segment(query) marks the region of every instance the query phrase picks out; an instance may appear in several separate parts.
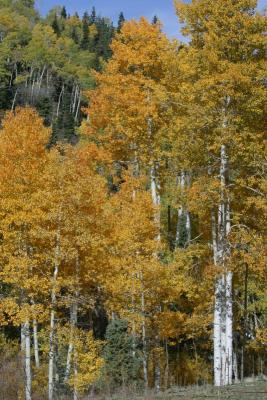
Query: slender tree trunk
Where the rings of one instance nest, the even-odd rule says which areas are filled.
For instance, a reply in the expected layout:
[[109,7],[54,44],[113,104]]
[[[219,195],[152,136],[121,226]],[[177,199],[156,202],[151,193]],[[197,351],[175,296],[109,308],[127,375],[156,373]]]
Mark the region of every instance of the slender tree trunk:
[[[157,232],[156,240],[160,243],[161,239],[161,235],[160,214],[160,210],[161,198],[159,193],[160,187],[157,177],[157,171],[158,167],[156,162],[153,162],[150,173],[151,175],[151,191],[152,201],[154,205],[158,208],[155,215],[155,222],[158,229],[158,234]],[[156,392],[159,392],[161,387],[161,372],[160,359],[157,357],[155,361],[155,375],[154,373],[155,380],[155,388]],[[156,336],[156,341],[160,346],[160,341]],[[158,254],[155,254],[155,257],[158,258]]]
[[160,364],[160,360],[156,359],[155,368],[155,389],[157,393],[160,391],[161,387],[161,373]]
[[216,231],[216,226],[215,215],[212,216],[212,235],[214,259],[215,264],[224,270],[217,280],[215,287],[214,325],[214,382],[215,386],[222,386],[232,384],[233,362],[233,324],[232,289],[232,272],[228,271],[226,267],[226,258],[228,254],[227,243],[227,237],[230,232],[230,209],[229,200],[225,197],[227,162],[226,147],[222,144],[221,149],[220,182],[221,184],[221,203],[218,212],[218,235]]
[[234,382],[237,383],[239,382],[238,368],[238,364],[237,355],[236,351],[234,352],[233,353],[233,368],[234,378]]
[[33,322],[33,336],[34,348],[35,364],[38,369],[40,366],[39,351],[38,334],[38,325],[36,319],[34,319]]
[[56,286],[58,275],[59,269],[60,247],[60,228],[58,228],[56,239],[55,256],[54,271],[52,280],[51,299],[51,306],[50,325],[49,348],[49,354],[48,377],[48,400],[53,400],[54,396],[54,372],[55,350],[55,319],[56,297]]
[[62,87],[59,97],[57,107],[57,111],[56,115],[57,117],[59,116],[59,112],[62,98],[64,91],[64,85],[63,83]]
[[220,276],[216,281],[215,288],[215,295],[214,318],[213,338],[214,344],[214,385],[219,387],[222,383],[222,364],[221,357],[222,351],[221,346],[222,340],[221,336],[222,332],[222,305],[221,301],[222,289],[222,280]]
[[143,370],[145,389],[149,388],[148,387],[148,357],[147,340],[146,331],[145,312],[145,298],[144,291],[142,288],[141,299],[142,321],[142,336],[143,356]]
[[22,330],[23,330],[24,344],[24,365],[25,371],[24,369],[25,377],[25,400],[31,400],[32,396],[31,394],[32,390],[32,386],[31,367],[31,347],[30,330],[30,326],[28,318],[23,325]]
[[71,360],[73,352],[73,335],[72,318],[73,318],[72,313],[73,311],[71,306],[71,314],[70,318],[71,322],[71,326],[70,341],[68,346],[68,350],[67,357],[65,374],[64,378],[64,382],[66,382],[68,381],[71,369]]
[[[78,367],[77,352],[75,345],[73,342],[75,339],[75,330],[77,326],[78,318],[78,309],[77,298],[76,298],[73,304],[72,309],[71,321],[73,334],[72,332],[72,343],[69,344],[72,348],[71,352],[74,352],[73,353],[73,363],[74,379],[75,385],[74,383],[73,396],[73,400],[78,400],[78,393],[76,384],[78,371]],[[70,366],[69,364],[69,368],[70,370]],[[71,353],[70,352],[70,355],[71,357]]]
[[226,322],[225,327],[226,333],[225,331],[226,341],[226,374],[225,385],[232,385],[233,361],[233,315],[232,292],[232,272],[227,272],[226,277]]
[[16,90],[12,103],[11,111],[14,111],[16,102],[17,94],[18,94],[18,90]]
[[169,388],[168,387],[169,381],[169,356],[168,343],[166,339],[165,341],[165,351],[166,365],[165,367],[164,382],[165,380],[164,385],[165,389]]
[[[75,382],[77,382],[78,368],[77,352],[75,348],[74,349],[74,376]],[[74,386],[73,396],[73,400],[78,400],[78,393],[76,383]]]
[[75,122],[77,122],[79,114],[81,101],[81,95],[79,95],[78,102],[75,115]]
[[77,325],[77,303],[78,302],[74,301],[70,309],[70,320],[71,324],[70,339],[68,349],[67,359],[66,366],[64,381],[66,382],[68,379],[70,374],[71,366],[71,362],[73,354],[74,348],[74,331]]
[[[182,225],[180,224],[184,224],[185,232],[186,233],[185,244],[186,245],[190,242],[191,238],[191,220],[190,215],[187,209],[183,209],[185,208],[183,206],[179,206],[178,210],[178,214],[176,232],[176,247],[178,247],[181,242],[181,231]],[[190,183],[189,176],[183,171],[182,171],[178,179],[178,186],[180,187],[181,193],[183,193],[186,187]]]
[[76,108],[76,103],[78,92],[78,87],[77,85],[75,86],[74,97],[72,105],[72,112],[74,115]]
[[248,307],[248,265],[246,262],[245,268],[244,287],[244,311],[243,318],[244,322],[243,331],[242,345],[241,352],[241,380],[243,383],[244,379],[244,372],[245,354],[246,342],[248,323],[248,311],[247,313]]
[[[78,307],[79,285],[79,279],[80,269],[79,258],[78,254],[76,258],[75,273],[75,282],[76,280],[75,295],[70,310],[70,320],[71,326],[70,339],[68,349],[65,376],[64,381],[66,382],[69,377],[71,369],[71,362],[73,358],[74,381],[76,382],[78,371],[78,365],[77,354],[75,346],[75,331],[77,327],[78,319]],[[74,384],[73,399],[78,400],[78,394],[76,384]]]
[[25,331],[24,324],[21,324],[21,352],[24,353],[25,351]]

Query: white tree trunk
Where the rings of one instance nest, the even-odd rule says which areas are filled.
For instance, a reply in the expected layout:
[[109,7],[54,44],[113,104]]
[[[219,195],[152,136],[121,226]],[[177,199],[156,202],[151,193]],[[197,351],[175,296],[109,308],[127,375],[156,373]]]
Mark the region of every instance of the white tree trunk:
[[64,380],[66,383],[69,378],[69,377],[71,369],[71,362],[73,351],[74,346],[73,341],[73,326],[72,322],[73,318],[73,307],[71,307],[70,316],[71,324],[70,341],[69,341],[67,357],[65,374],[64,379]]
[[50,325],[49,346],[49,356],[48,385],[48,398],[49,400],[53,400],[54,388],[54,361],[55,357],[54,350],[55,352],[54,345],[55,324],[55,310],[53,309],[51,310],[50,321]]
[[[77,381],[78,370],[77,353],[76,349],[74,349],[74,374],[75,382]],[[73,395],[73,400],[78,400],[78,391],[75,383],[74,388]]]
[[151,168],[150,175],[151,173],[151,190],[152,200],[154,205],[159,206],[160,204],[160,196],[158,192],[159,188],[159,186],[157,182],[156,169],[155,162]]
[[226,359],[226,368],[225,385],[232,385],[233,359],[233,316],[232,293],[232,272],[227,272],[226,277],[226,314],[225,333],[225,337]]
[[70,311],[70,320],[71,324],[70,339],[69,343],[68,350],[67,358],[65,375],[64,379],[65,383],[68,379],[70,374],[71,366],[71,362],[74,349],[74,331],[77,325],[77,302],[75,301],[72,305]]
[[[179,206],[178,211],[178,215],[176,231],[176,246],[177,248],[179,244],[181,239],[181,231],[180,233],[181,225],[181,219],[185,225],[186,239],[186,244],[190,243],[191,237],[191,221],[189,212],[182,206]],[[183,193],[187,185],[191,184],[190,183],[189,175],[182,171],[180,176],[178,179],[178,186],[180,187],[181,193]]]
[[64,85],[62,85],[62,87],[59,97],[57,107],[57,111],[56,116],[59,117],[59,114],[60,108],[62,97],[64,93]]
[[34,348],[35,364],[38,369],[40,366],[39,351],[38,334],[38,325],[36,319],[34,319],[33,322],[33,336]]
[[156,163],[154,162],[152,167],[151,168],[150,172],[151,186],[151,191],[152,201],[154,205],[154,206],[158,207],[158,209],[155,215],[155,221],[158,228],[158,233],[156,238],[159,242],[161,238],[160,229],[160,205],[161,201],[159,191],[159,185],[157,179]]
[[21,324],[21,352],[23,353],[25,350],[25,331],[24,324]]
[[[147,344],[146,330],[145,313],[145,300],[144,291],[142,288],[141,298],[141,302],[142,320],[142,336],[143,356],[143,370],[145,389],[149,388],[148,387],[148,363]],[[142,280],[142,275],[141,278]]]
[[58,229],[56,240],[54,272],[52,280],[51,299],[51,307],[50,324],[49,347],[49,352],[48,375],[48,400],[53,400],[54,396],[54,372],[55,350],[55,318],[56,296],[56,285],[59,269],[60,245],[60,229]]
[[231,226],[230,217],[230,207],[229,200],[225,198],[226,177],[227,165],[227,160],[226,147],[222,144],[221,149],[220,182],[221,184],[221,203],[218,212],[218,231],[217,233],[215,215],[212,215],[212,236],[214,260],[215,265],[222,267],[224,271],[215,284],[214,328],[214,382],[215,386],[222,386],[232,384],[233,362],[233,327],[232,292],[232,273],[226,269],[226,258],[228,254],[227,243],[227,236],[229,235]]
[[225,274],[222,274],[221,278],[222,284],[221,293],[220,298],[221,296],[221,385],[225,387],[226,375],[227,366],[226,363],[227,359],[226,352],[226,317],[225,296],[225,291],[226,285]]
[[157,360],[155,367],[155,389],[157,393],[160,391],[161,387],[161,373],[160,364],[160,360]]
[[27,321],[23,324],[23,335],[25,339],[24,357],[25,361],[25,400],[31,400],[32,379],[31,374],[31,348],[30,329],[29,320],[25,320]]
[[213,338],[214,344],[214,385],[219,387],[222,383],[222,376],[221,349],[222,317],[222,301],[221,303],[222,281],[220,276],[215,285],[215,295],[214,318]]
[[190,215],[188,211],[186,211],[186,233],[187,239],[187,243],[188,245],[191,240],[191,220]]
[[233,352],[233,367],[234,379],[235,383],[238,383],[239,382],[238,367],[238,363],[237,356],[236,352]]

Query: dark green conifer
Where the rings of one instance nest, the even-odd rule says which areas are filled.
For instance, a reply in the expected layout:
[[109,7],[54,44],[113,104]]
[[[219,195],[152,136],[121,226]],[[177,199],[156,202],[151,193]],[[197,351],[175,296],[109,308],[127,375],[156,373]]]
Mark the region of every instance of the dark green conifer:
[[96,10],[94,6],[92,9],[92,11],[90,17],[90,24],[94,24],[96,21]]
[[65,5],[64,7],[63,5],[61,13],[61,17],[64,19],[67,19],[67,13]]
[[60,36],[60,27],[59,25],[57,16],[55,15],[54,19],[51,26],[52,26],[52,27],[54,31],[57,36]]
[[153,19],[152,20],[152,24],[155,25],[159,22],[159,20],[157,16],[158,15],[154,15]]
[[71,111],[70,112],[71,106],[71,95],[70,91],[66,88],[62,96],[60,110],[59,115],[54,122],[52,128],[52,136],[50,144],[52,146],[59,142],[63,142],[73,144],[77,144],[78,138],[75,132],[75,122],[74,117]]
[[90,43],[89,42],[89,16],[87,12],[85,12],[82,21],[82,35],[81,48],[88,51]]
[[126,384],[137,380],[140,367],[141,359],[135,347],[133,336],[128,331],[128,321],[116,318],[110,322],[107,328],[106,337],[106,345],[104,351],[105,364],[104,371],[112,386],[116,387],[117,386]]
[[120,12],[118,21],[118,25],[117,28],[118,32],[120,32],[123,25],[125,21],[125,18],[123,12]]

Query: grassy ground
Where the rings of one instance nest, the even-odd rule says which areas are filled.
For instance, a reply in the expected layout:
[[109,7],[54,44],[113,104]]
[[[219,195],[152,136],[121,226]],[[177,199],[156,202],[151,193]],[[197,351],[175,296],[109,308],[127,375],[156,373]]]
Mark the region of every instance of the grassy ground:
[[222,389],[218,389],[211,387],[203,387],[181,388],[177,388],[175,387],[170,389],[164,393],[156,395],[150,392],[147,396],[142,397],[127,395],[116,396],[112,397],[112,400],[182,400],[267,400],[267,381],[264,382],[257,382],[241,385],[243,384],[234,385],[228,388]]

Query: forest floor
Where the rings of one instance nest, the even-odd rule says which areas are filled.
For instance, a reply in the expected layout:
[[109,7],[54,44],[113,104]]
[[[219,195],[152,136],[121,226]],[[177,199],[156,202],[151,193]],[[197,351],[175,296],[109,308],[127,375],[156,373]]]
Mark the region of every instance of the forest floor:
[[267,380],[262,382],[255,382],[247,384],[237,384],[227,388],[220,389],[209,386],[198,387],[182,388],[174,387],[163,393],[157,395],[150,393],[146,396],[138,396],[124,395],[111,397],[110,400],[267,400]]

